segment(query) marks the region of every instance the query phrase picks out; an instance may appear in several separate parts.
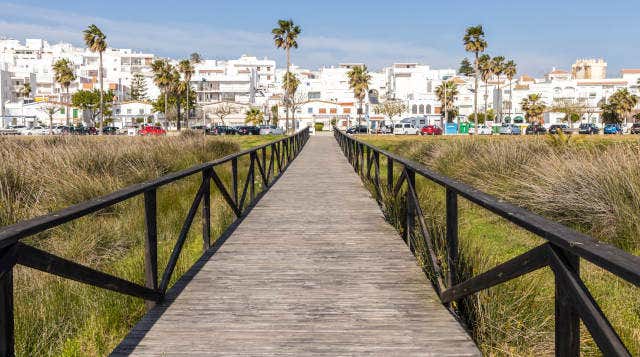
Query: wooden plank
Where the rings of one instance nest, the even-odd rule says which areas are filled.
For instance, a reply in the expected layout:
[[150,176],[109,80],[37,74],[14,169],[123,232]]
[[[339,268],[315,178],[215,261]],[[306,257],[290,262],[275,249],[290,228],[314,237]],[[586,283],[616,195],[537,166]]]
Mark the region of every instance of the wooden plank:
[[[144,192],[145,222],[146,229],[145,234],[145,279],[146,287],[152,290],[156,291],[158,287],[157,245],[157,203],[156,190],[152,189]],[[149,309],[155,306],[155,301],[147,301],[146,304]]]
[[202,263],[198,270],[187,274],[189,283],[176,283],[178,289],[169,291],[165,299],[141,321],[115,351],[114,355],[150,356],[169,355],[325,355],[480,356],[479,352],[469,336],[439,300],[430,283],[397,233],[385,220],[379,207],[366,190],[331,137],[314,136],[287,170],[262,198],[213,256]]

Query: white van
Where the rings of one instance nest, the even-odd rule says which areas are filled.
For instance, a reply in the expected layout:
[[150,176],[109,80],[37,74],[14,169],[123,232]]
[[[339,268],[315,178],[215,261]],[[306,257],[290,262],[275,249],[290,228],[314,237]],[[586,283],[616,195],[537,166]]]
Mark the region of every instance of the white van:
[[417,135],[419,130],[412,124],[410,123],[399,123],[394,125],[393,134],[398,135]]

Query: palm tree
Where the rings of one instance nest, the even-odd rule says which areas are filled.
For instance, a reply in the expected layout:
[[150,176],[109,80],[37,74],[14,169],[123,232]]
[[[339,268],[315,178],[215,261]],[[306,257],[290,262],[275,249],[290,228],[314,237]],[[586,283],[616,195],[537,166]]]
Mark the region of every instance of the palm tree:
[[[300,81],[294,73],[286,72],[283,81],[283,88],[285,92],[285,96],[284,101],[286,107],[290,108],[294,99],[294,96],[297,91]],[[287,130],[289,130],[289,121],[288,112],[287,110],[286,125]],[[295,121],[293,118],[296,114],[292,111],[292,119]],[[295,129],[295,123],[294,126]]]
[[245,116],[245,123],[249,123],[255,125],[261,125],[264,119],[264,116],[261,110],[257,108],[253,107],[246,111]]
[[154,83],[160,88],[163,93],[164,97],[164,114],[165,120],[167,120],[168,106],[168,94],[170,87],[172,83],[172,67],[170,63],[165,59],[157,59],[151,63],[151,67],[154,74]]
[[358,126],[361,122],[361,118],[363,111],[363,102],[368,92],[369,86],[372,76],[368,72],[366,65],[359,66],[359,65],[351,68],[347,73],[349,81],[349,87],[353,90],[354,96],[359,102],[358,119]]
[[[283,48],[286,52],[286,56],[287,66],[285,78],[288,77],[290,70],[290,48],[298,48],[297,38],[301,32],[301,28],[297,25],[294,24],[293,20],[289,19],[290,20],[278,20],[278,26],[272,30],[273,37],[276,48]],[[287,132],[289,129],[288,125],[289,109],[287,98],[285,98],[286,112],[286,120]]]
[[459,95],[458,94],[458,87],[456,83],[452,81],[443,81],[441,85],[437,86],[435,90],[436,96],[440,102],[442,108],[447,108],[443,113],[444,118],[444,122],[448,121],[450,116],[452,116],[447,113],[455,113],[454,106],[455,96]]
[[190,59],[191,63],[195,64],[203,62],[200,54],[196,52],[195,52],[190,55]]
[[627,88],[622,88],[613,93],[609,99],[609,103],[613,105],[613,106],[619,114],[619,115],[623,117],[626,125],[628,121],[628,118],[635,108],[638,103],[638,96],[630,93]]
[[75,74],[72,67],[72,63],[67,59],[58,59],[53,65],[54,79],[58,84],[65,89],[66,97],[65,101],[65,105],[66,125],[69,126],[69,106],[68,104],[70,100],[69,97],[69,86],[76,78]]
[[23,85],[19,92],[19,95],[24,98],[29,98],[32,91],[32,89],[30,83],[27,82],[23,84]]
[[85,44],[91,52],[95,52],[99,53],[99,67],[98,71],[100,90],[100,110],[99,129],[98,133],[102,134],[104,114],[103,81],[103,53],[107,48],[106,36],[104,34],[95,24],[91,24],[83,31]]
[[491,58],[488,54],[484,54],[479,57],[478,61],[479,65],[479,71],[482,79],[485,85],[484,102],[484,113],[486,119],[488,107],[487,103],[488,97],[488,81],[493,74],[493,70]]
[[497,56],[492,58],[492,61],[491,65],[493,74],[497,77],[497,88],[499,95],[499,105],[497,109],[498,118],[500,123],[502,120],[502,94],[500,84],[500,77],[504,72],[506,64],[504,56]]
[[475,58],[474,65],[475,78],[474,95],[474,105],[475,125],[478,126],[477,95],[478,90],[479,60],[479,53],[484,52],[488,46],[484,37],[485,35],[481,24],[480,25],[468,27],[463,38],[465,49],[468,52],[474,53]]
[[186,84],[186,95],[187,99],[186,106],[186,114],[187,112],[186,123],[187,127],[189,127],[189,121],[190,117],[189,106],[190,84],[191,78],[195,71],[194,67],[191,60],[181,60],[178,64],[178,70],[182,75]]
[[509,118],[511,119],[512,115],[513,99],[512,92],[513,90],[512,85],[512,81],[515,76],[517,72],[517,68],[516,64],[513,60],[509,60],[505,65],[504,72],[503,72],[509,81]]
[[541,94],[530,94],[522,100],[520,104],[522,109],[525,113],[525,117],[530,123],[537,119],[540,123],[540,117],[544,112],[546,108],[546,104],[542,100]]

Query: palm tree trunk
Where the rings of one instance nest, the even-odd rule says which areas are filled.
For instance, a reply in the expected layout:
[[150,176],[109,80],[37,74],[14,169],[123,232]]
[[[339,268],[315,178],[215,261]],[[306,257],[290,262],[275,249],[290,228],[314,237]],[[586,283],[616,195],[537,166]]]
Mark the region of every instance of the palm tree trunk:
[[185,124],[186,122],[186,127],[189,128],[189,120],[190,116],[189,109],[189,83],[190,79],[187,79],[187,86],[186,90],[187,94],[186,109],[186,119]]
[[513,121],[512,116],[512,109],[513,105],[512,100],[512,90],[513,92],[512,85],[512,79],[509,79],[509,91],[510,89],[509,98],[509,117],[511,121]]
[[499,75],[497,76],[498,80],[497,88],[498,92],[498,99],[499,105],[497,109],[497,118],[500,123],[502,122],[502,94],[500,88],[500,77]]
[[53,114],[50,114],[49,117],[49,134],[52,135],[53,135],[52,123],[53,119]]
[[[286,123],[286,131],[288,134],[289,130],[289,108],[288,91],[289,90],[285,89],[285,107],[286,115],[285,113]],[[289,78],[290,66],[290,50],[287,46],[286,51],[287,69],[285,78],[287,79]]]
[[484,103],[484,119],[486,123],[487,117],[487,108],[488,90],[488,84],[485,80],[485,86]]
[[66,125],[69,126],[70,119],[69,116],[69,104],[68,106],[69,98],[69,90],[67,85],[65,88],[66,95],[65,108]]
[[102,52],[99,52],[99,74],[100,96],[100,119],[98,135],[102,135],[103,126],[104,114],[103,90],[103,61]]
[[181,105],[180,100],[181,99],[178,95],[176,107],[177,111],[177,130],[180,131],[181,131],[181,114],[180,109]]
[[166,89],[165,87],[164,94],[164,117],[165,123],[168,123],[168,94]]

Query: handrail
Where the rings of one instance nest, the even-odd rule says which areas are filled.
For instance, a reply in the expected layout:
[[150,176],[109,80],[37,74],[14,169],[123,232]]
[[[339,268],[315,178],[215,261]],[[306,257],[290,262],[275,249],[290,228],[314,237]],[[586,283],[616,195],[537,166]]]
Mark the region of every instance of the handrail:
[[[435,172],[421,164],[379,148],[342,132],[334,127],[334,135],[347,159],[364,181],[373,184],[377,199],[381,201],[381,191],[385,190],[395,197],[405,186],[406,215],[402,226],[403,238],[413,253],[413,237],[418,216],[418,231],[427,247],[427,262],[435,272],[434,287],[442,302],[447,306],[469,295],[499,284],[543,267],[550,266],[556,275],[556,356],[579,356],[579,323],[581,319],[604,355],[626,356],[630,354],[580,279],[579,263],[580,257],[640,288],[640,258],[627,252],[520,207],[510,204],[470,186]],[[458,212],[457,201],[458,195],[504,218],[522,228],[546,240],[548,242],[464,282],[457,281],[455,269],[458,259]],[[448,274],[443,276],[430,238],[425,226],[415,187],[415,174],[417,174],[445,188],[446,194],[446,247]],[[380,155],[387,158],[386,186],[380,182]],[[402,164],[402,172],[396,182],[393,168],[394,164]]]
[[[309,129],[304,129],[284,138],[163,176],[153,180],[138,184],[41,216],[0,228],[0,356],[14,356],[13,267],[18,264],[40,270],[55,275],[94,286],[145,299],[149,308],[164,298],[183,246],[198,209],[202,205],[203,256],[211,246],[210,225],[211,182],[215,185],[236,216],[236,221],[243,217],[287,168],[309,139]],[[87,215],[139,195],[144,195],[145,237],[145,286],[140,285],[54,255],[23,243],[22,239]],[[161,187],[198,173],[202,173],[202,180],[192,203],[159,284],[157,260],[157,189]],[[232,177],[231,188],[225,186],[215,169],[221,165],[231,162]],[[250,160],[243,188],[239,188],[238,159],[248,155]],[[256,168],[262,184],[262,192],[256,192]]]

